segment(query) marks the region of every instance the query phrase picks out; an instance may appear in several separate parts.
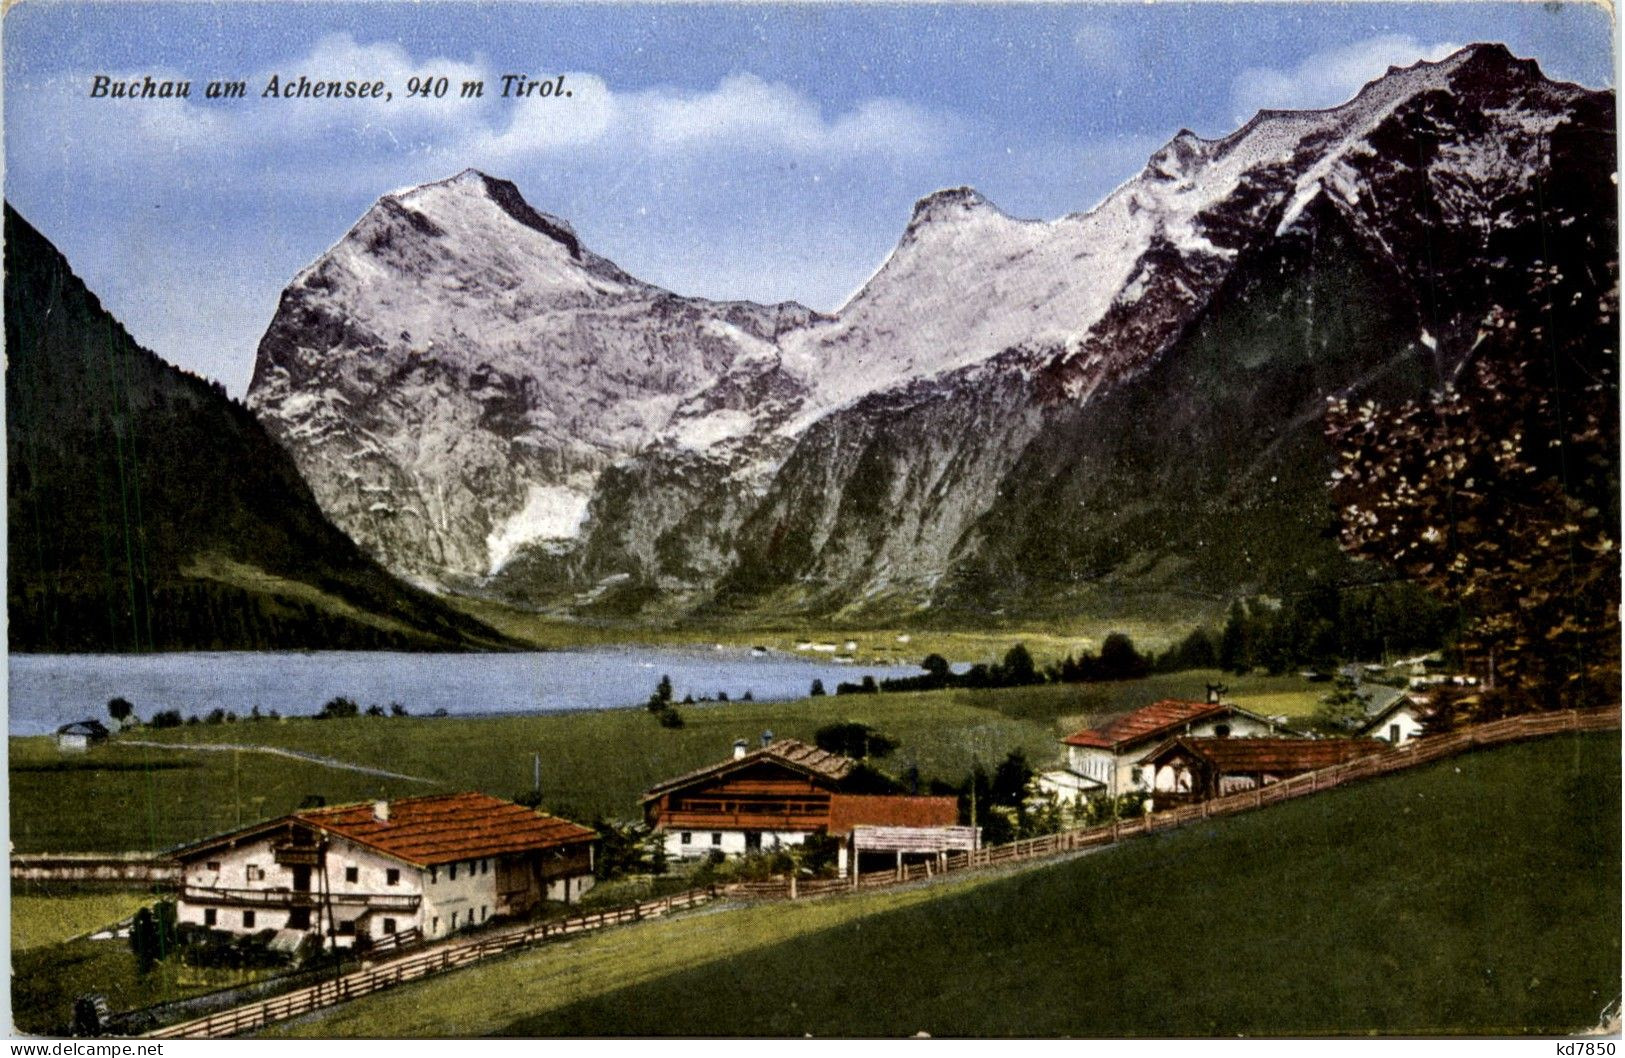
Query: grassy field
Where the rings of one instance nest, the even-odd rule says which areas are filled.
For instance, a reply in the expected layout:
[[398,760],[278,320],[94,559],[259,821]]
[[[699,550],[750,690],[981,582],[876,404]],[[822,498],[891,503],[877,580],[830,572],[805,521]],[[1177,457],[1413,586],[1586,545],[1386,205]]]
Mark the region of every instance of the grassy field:
[[[541,753],[546,807],[574,818],[638,818],[641,792],[661,780],[727,757],[736,738],[755,740],[762,731],[810,740],[817,727],[842,719],[866,722],[901,740],[901,748],[884,763],[898,772],[916,765],[924,776],[960,779],[977,759],[990,766],[1018,746],[1035,762],[1055,755],[1054,725],[971,706],[941,695],[825,696],[788,703],[734,703],[682,708],[687,727],[667,730],[642,709],[490,718],[372,718],[246,722],[141,732],[139,738],[163,741],[176,749],[130,746],[122,738],[72,758],[59,755],[48,737],[10,739],[12,838],[18,851],[155,850],[292,810],[308,795],[321,794],[329,803],[476,788],[506,798],[531,787],[533,753]],[[243,743],[309,752],[429,780],[421,782],[382,778],[261,753],[186,751],[185,745]]]
[[46,945],[13,953],[11,986],[13,1018],[18,1029],[29,1034],[66,1035],[76,997],[88,994],[105,995],[110,1011],[123,1012],[241,984],[268,975],[268,971],[239,971],[185,967],[176,959],[165,960],[143,975],[139,972],[136,959],[126,940],[82,941]]
[[[574,818],[637,818],[640,793],[656,782],[726,757],[735,738],[754,740],[763,731],[810,740],[817,728],[834,721],[861,720],[901,740],[901,748],[882,764],[897,773],[915,765],[924,777],[958,781],[978,761],[990,766],[1018,747],[1038,767],[1059,756],[1058,735],[1163,697],[1199,698],[1219,673],[1198,671],[1115,684],[1041,686],[985,691],[949,691],[811,698],[785,703],[741,702],[683,707],[684,729],[664,729],[642,709],[506,717],[294,719],[136,731],[84,754],[61,755],[47,736],[9,739],[12,841],[18,851],[154,851],[292,810],[313,794],[331,803],[469,789],[510,797],[531,787],[533,753],[542,756],[544,798],[549,809]],[[1299,716],[1312,710],[1320,691],[1294,677],[1222,677],[1238,703]],[[412,777],[387,778],[261,752],[187,749],[232,744],[303,752]],[[163,743],[159,747],[130,745],[132,739]]]
[[993,690],[960,690],[940,692],[954,701],[970,707],[995,711],[1015,718],[1055,722],[1058,730],[1070,730],[1096,723],[1102,719],[1165,698],[1204,701],[1207,685],[1216,682],[1228,688],[1226,699],[1257,713],[1301,718],[1310,715],[1330,688],[1328,684],[1312,684],[1297,676],[1237,676],[1213,670],[1194,670],[1114,683],[1049,684]]
[[153,899],[150,894],[131,890],[101,889],[70,890],[19,887],[13,889],[9,905],[12,952],[19,952],[51,944],[58,944],[128,918],[139,908]]
[[1611,735],[1565,737],[1499,748],[1011,876],[967,878],[937,887],[701,914],[582,938],[362,1000],[276,1031],[302,1036],[639,1035],[894,1036],[1161,1036],[1569,1033],[1592,1025],[1620,992],[1620,741]]
[[[799,642],[818,641],[844,646],[848,640],[857,644],[852,654],[864,663],[915,662],[934,652],[958,663],[997,662],[1014,643],[1023,642],[1041,665],[1087,649],[1096,652],[1107,634],[1120,631],[1129,635],[1140,650],[1162,651],[1185,636],[1198,621],[1200,615],[1163,620],[1144,616],[1079,619],[1062,628],[1048,621],[1040,627],[1013,626],[988,630],[964,631],[913,627],[877,627],[799,620],[776,623],[703,623],[690,618],[675,624],[593,623],[522,611],[495,602],[462,598],[445,600],[510,637],[540,648],[563,648],[634,643],[658,646],[710,645],[757,646],[794,653]],[[1222,622],[1222,613],[1212,617]]]

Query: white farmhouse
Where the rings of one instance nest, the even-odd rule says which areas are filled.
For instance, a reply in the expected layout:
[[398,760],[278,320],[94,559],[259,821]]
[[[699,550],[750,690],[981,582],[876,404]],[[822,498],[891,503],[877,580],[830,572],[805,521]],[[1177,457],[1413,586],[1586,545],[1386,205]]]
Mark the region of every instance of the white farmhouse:
[[1104,725],[1079,731],[1065,737],[1066,761],[1064,770],[1039,776],[1038,788],[1064,799],[1096,793],[1114,796],[1150,790],[1150,783],[1140,764],[1145,753],[1172,736],[1248,737],[1272,735],[1280,729],[1275,722],[1229,704],[1216,701],[1198,702],[1167,699],[1117,717]]
[[316,933],[328,944],[347,947],[363,936],[375,941],[414,929],[431,939],[486,922],[494,916],[524,913],[544,899],[573,902],[592,886],[594,831],[568,821],[477,792],[309,809],[198,842],[173,854],[183,868],[177,920],[235,933],[255,933],[266,929]]
[[1371,715],[1357,733],[1357,735],[1379,739],[1397,747],[1422,736],[1426,719],[1432,711],[1426,700],[1403,694],[1384,708]]

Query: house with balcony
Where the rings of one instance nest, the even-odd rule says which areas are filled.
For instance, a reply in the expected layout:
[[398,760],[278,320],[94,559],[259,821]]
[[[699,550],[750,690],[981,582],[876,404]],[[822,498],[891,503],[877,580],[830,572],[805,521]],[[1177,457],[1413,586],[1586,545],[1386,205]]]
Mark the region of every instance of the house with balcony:
[[642,800],[646,820],[654,831],[663,835],[667,855],[676,858],[703,858],[716,851],[726,855],[737,855],[804,842],[809,835],[828,831],[831,800],[857,768],[857,761],[792,739],[764,740],[760,747],[751,751],[744,740],[735,742],[733,758],[665,781],[648,790]]
[[592,886],[596,832],[572,822],[484,794],[471,792],[307,809],[194,843],[171,854],[182,865],[177,920],[233,933],[273,930],[317,934],[326,945],[352,946],[360,936],[377,942],[414,929],[431,940],[503,915],[525,914],[543,900],[575,902]]
[[857,788],[858,761],[791,739],[774,739],[764,732],[760,747],[752,751],[744,740],[736,741],[731,759],[682,775],[651,788],[643,799],[646,820],[663,841],[668,857],[697,860],[717,852],[729,857],[805,843],[814,834],[838,840],[837,867],[845,875],[864,856],[883,856],[900,865],[920,857],[936,860],[953,851],[977,848],[977,829],[958,826],[958,805],[955,797],[925,797],[867,793]]
[[1263,737],[1285,732],[1276,720],[1255,714],[1220,699],[1211,691],[1206,701],[1162,700],[1116,717],[1103,724],[1072,733],[1061,740],[1066,754],[1062,768],[1039,775],[1038,788],[1065,801],[1081,796],[1108,795],[1149,792],[1152,783],[1140,760],[1144,754],[1172,736],[1183,735],[1223,738]]

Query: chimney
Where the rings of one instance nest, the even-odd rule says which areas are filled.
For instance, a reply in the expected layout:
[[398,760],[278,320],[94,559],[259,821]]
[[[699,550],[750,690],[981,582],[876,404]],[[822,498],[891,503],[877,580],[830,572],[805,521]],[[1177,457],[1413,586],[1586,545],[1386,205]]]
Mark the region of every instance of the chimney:
[[385,800],[378,800],[373,803],[373,815],[375,820],[379,822],[388,822],[390,817],[390,809],[389,802]]
[[764,748],[771,744],[774,739],[774,733],[769,729],[762,732],[760,736],[760,745]]
[[736,739],[733,745],[733,759],[738,760],[745,757],[747,750],[748,744],[745,739]]

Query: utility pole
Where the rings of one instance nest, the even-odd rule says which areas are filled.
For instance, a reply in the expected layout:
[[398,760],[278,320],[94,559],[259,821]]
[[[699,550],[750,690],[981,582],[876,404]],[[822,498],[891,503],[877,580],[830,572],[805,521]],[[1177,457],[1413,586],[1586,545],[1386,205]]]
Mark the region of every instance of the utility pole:
[[533,754],[533,793],[537,801],[537,805],[540,806],[541,790],[541,765],[539,751]]

